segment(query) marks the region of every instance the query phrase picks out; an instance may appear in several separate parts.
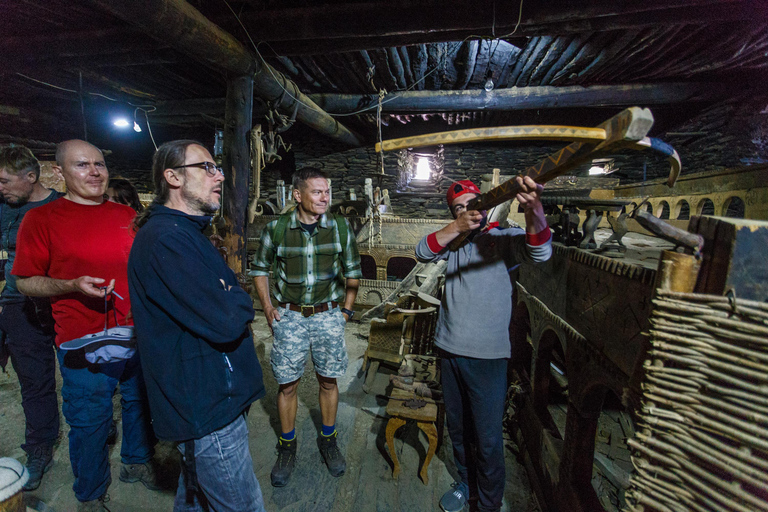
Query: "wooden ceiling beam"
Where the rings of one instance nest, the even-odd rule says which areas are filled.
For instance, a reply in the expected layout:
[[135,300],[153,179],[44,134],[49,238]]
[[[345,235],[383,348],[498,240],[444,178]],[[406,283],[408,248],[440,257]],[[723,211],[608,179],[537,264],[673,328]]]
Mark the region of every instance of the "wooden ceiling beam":
[[43,35],[32,34],[21,37],[6,37],[0,38],[0,48],[3,48],[3,54],[7,57],[15,55],[32,55],[40,58],[74,56],[81,57],[122,53],[135,50],[155,50],[169,46],[147,38],[145,34],[131,28],[121,27],[108,27],[106,28],[73,32],[59,32]]
[[106,68],[145,66],[173,64],[177,64],[186,60],[168,48],[156,50],[133,49],[117,53],[90,55],[79,55],[75,56],[63,55],[6,54],[0,55],[0,66],[6,71],[31,71],[39,69]]
[[[619,107],[631,105],[665,105],[701,101],[713,101],[725,97],[728,92],[722,84],[702,83],[665,83],[661,84],[638,84],[583,87],[579,86],[561,87],[542,86],[501,89],[488,93],[481,90],[446,91],[416,91],[401,93],[391,93],[383,99],[382,112],[393,113],[482,112],[585,107]],[[210,99],[156,102],[157,109],[151,116],[184,116],[202,114],[220,117],[224,111],[224,99],[220,98]],[[312,94],[308,97],[329,112],[335,114],[354,112],[370,106],[369,113],[375,113],[377,95],[325,94]]]
[[209,20],[184,0],[92,0],[95,4],[117,17],[138,27],[151,36],[169,45],[173,48],[211,67],[235,76],[254,75],[254,93],[266,100],[274,102],[281,112],[290,113],[298,105],[297,120],[328,136],[350,145],[357,146],[362,145],[362,139],[311,102],[294,83],[263,61],[259,60],[236,39]]
[[[346,51],[463,39],[472,35],[490,37],[494,32],[498,37],[512,32],[517,24],[519,3],[513,2],[494,2],[490,0],[478,0],[470,2],[433,2],[414,4],[359,3],[326,5],[314,7],[245,12],[239,16],[254,39],[268,42],[279,55],[293,55],[331,51]],[[757,20],[763,19],[760,3],[747,0],[668,0],[662,3],[590,2],[564,8],[546,3],[532,4],[524,8],[521,23],[515,32],[516,36],[557,35],[644,27],[660,25],[699,24]],[[223,15],[215,21],[240,36],[243,30],[231,15]]]
[[[583,87],[579,86],[560,87],[544,86],[499,89],[488,93],[482,90],[442,91],[415,91],[389,94],[382,100],[382,111],[392,113],[422,113],[445,112],[496,111],[584,107],[614,107],[619,106],[672,104],[696,101],[709,101],[724,98],[728,92],[724,85],[707,83],[663,83],[659,84],[637,84]],[[326,111],[336,114],[355,112],[369,106],[375,109],[378,99],[373,95],[362,95],[312,94],[311,98]]]

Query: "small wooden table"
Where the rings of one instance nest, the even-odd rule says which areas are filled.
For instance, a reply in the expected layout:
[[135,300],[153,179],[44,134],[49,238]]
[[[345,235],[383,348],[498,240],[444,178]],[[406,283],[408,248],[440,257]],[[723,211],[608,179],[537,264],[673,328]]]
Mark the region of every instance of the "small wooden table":
[[[393,463],[393,477],[397,478],[400,472],[400,465],[395,451],[394,438],[395,433],[408,419],[415,420],[418,426],[427,436],[429,444],[426,456],[419,474],[424,484],[428,484],[428,466],[435,453],[438,442],[438,433],[435,425],[438,415],[438,406],[428,398],[420,397],[411,392],[399,389],[394,389],[389,400],[386,411],[390,417],[386,429],[386,440]],[[405,405],[406,401],[411,399],[422,399],[428,403],[424,406],[417,409],[410,408]]]

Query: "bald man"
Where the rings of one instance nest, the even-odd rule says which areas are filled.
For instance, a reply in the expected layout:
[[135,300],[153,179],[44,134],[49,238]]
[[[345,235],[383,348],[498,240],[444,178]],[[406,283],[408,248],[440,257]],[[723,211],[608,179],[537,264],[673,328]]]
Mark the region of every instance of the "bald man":
[[141,482],[150,489],[156,489],[156,478],[151,464],[155,440],[151,432],[145,389],[138,352],[127,358],[105,363],[94,363],[88,347],[69,351],[60,348],[63,343],[103,331],[105,326],[131,325],[126,263],[133,241],[132,223],[136,213],[130,207],[103,200],[109,178],[102,151],[89,143],[77,139],[61,143],[57,149],[54,171],[64,179],[68,190],[63,197],[29,212],[21,223],[17,239],[17,257],[11,273],[16,276],[18,290],[27,296],[50,297],[56,332],[55,341],[62,379],[63,412],[69,427],[70,459],[75,477],[73,489],[79,502],[78,511],[104,510],[105,495],[111,480],[108,457],[107,440],[112,421],[112,397],[119,381],[121,392],[123,435],[122,439],[120,480],[127,482]]

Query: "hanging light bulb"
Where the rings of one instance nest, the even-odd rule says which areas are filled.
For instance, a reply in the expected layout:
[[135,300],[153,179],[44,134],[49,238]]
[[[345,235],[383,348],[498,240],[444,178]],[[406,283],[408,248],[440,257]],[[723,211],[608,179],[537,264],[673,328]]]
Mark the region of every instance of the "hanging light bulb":
[[133,128],[135,132],[141,132],[142,130],[141,128],[135,120],[134,121]]
[[486,80],[484,84],[484,89],[487,93],[488,92],[492,91],[494,87],[494,83],[492,78],[493,76],[490,66],[486,74]]

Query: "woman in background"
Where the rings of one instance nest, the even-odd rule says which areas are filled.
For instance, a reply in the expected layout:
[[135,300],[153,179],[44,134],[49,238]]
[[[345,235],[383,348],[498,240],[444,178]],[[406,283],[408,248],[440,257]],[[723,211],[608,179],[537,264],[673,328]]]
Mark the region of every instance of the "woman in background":
[[141,213],[144,208],[141,203],[137,192],[135,188],[129,180],[121,177],[115,177],[110,179],[106,193],[110,201],[126,205],[134,209],[137,213]]

